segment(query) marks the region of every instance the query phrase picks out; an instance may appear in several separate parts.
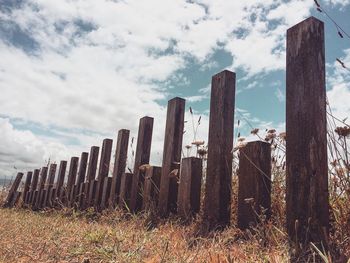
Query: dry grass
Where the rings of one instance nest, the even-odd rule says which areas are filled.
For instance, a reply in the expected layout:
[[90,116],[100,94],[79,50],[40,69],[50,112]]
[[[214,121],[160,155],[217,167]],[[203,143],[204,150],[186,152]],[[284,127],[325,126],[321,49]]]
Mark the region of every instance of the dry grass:
[[[187,226],[183,226],[175,220],[169,220],[160,223],[157,228],[148,229],[145,223],[147,221],[146,216],[139,216],[123,215],[117,211],[97,217],[93,213],[81,214],[70,211],[48,211],[39,213],[18,209],[1,209],[0,214],[0,262],[81,262],[85,261],[96,262],[258,262],[282,262],[287,261],[287,253],[286,246],[282,240],[285,239],[280,231],[271,226],[266,226],[269,236],[264,238],[257,236],[248,239],[235,228],[230,228],[209,238],[196,240],[191,239],[194,224]],[[266,247],[266,240],[270,245]]]

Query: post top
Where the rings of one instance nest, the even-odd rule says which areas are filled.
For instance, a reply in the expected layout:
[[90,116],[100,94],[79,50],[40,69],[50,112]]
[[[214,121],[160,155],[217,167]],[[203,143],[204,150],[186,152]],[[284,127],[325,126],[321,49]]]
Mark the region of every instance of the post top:
[[320,20],[313,16],[311,16],[307,18],[291,27],[287,30],[287,32],[294,29],[298,28],[303,25],[312,24],[323,24],[323,21]]
[[217,77],[221,75],[230,75],[230,74],[234,76],[236,75],[236,73],[226,69],[222,71],[212,76],[214,77],[212,78]]

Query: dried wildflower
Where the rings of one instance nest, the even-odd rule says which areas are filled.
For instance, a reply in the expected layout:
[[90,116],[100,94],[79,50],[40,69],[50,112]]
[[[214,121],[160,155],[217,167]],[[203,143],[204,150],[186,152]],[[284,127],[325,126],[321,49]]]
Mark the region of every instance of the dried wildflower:
[[169,174],[169,176],[170,178],[177,177],[178,173],[179,170],[177,169],[172,170]]
[[244,201],[246,204],[254,204],[254,198],[245,198]]
[[198,147],[202,145],[204,145],[205,142],[203,141],[195,141],[191,143],[193,144],[191,145],[196,145]]
[[339,136],[340,137],[350,137],[350,127],[346,126],[342,127],[337,127],[335,130],[335,131]]
[[337,163],[337,160],[333,160],[335,161],[330,162],[331,166],[336,167]]
[[206,149],[202,147],[203,148],[199,148],[197,151],[197,152],[200,157],[204,157],[207,153],[207,150]]
[[240,149],[245,147],[247,144],[247,142],[241,141],[240,140],[234,148],[233,147],[232,153]]
[[186,145],[185,147],[188,151],[192,146],[191,145]]
[[258,134],[259,130],[258,128],[253,128],[255,129],[251,130],[251,134],[256,135]]
[[144,172],[151,167],[149,164],[144,164],[140,166],[139,169],[141,172]]
[[286,140],[286,132],[281,132],[279,135],[279,136],[282,140]]
[[239,139],[238,137],[238,142],[242,142],[246,140],[245,139],[244,137],[240,137]]
[[276,133],[274,133],[268,132],[265,137],[265,140],[268,141],[273,139],[276,138]]
[[273,133],[271,134],[276,133],[276,130],[275,129],[271,129],[266,132],[268,133]]

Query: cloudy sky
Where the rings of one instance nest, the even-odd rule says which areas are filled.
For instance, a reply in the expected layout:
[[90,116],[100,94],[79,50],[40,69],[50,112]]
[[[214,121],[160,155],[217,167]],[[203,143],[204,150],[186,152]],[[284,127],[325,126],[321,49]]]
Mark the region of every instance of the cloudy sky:
[[[79,156],[81,151],[89,151],[91,145],[101,145],[102,139],[107,137],[115,140],[117,131],[122,128],[131,129],[131,137],[136,137],[139,118],[148,115],[155,118],[151,163],[159,164],[161,159],[167,101],[176,96],[186,98],[186,122],[185,145],[193,140],[192,120],[188,110],[191,105],[194,112],[194,123],[202,115],[202,122],[198,129],[197,138],[207,141],[207,133],[210,83],[212,75],[226,68],[237,73],[236,94],[236,120],[241,119],[240,133],[248,137],[250,130],[242,115],[255,127],[284,129],[285,115],[285,35],[288,28],[312,14],[325,22],[326,33],[327,83],[328,97],[336,116],[343,119],[350,114],[350,72],[340,67],[334,60],[338,57],[350,66],[350,38],[340,38],[334,26],[328,18],[316,11],[313,0],[249,0],[243,1],[221,0],[57,0],[0,0],[0,176],[14,176],[16,169],[25,171],[43,166],[49,158],[53,161],[68,160],[72,156]],[[324,9],[349,32],[350,26],[350,0],[318,0]]]

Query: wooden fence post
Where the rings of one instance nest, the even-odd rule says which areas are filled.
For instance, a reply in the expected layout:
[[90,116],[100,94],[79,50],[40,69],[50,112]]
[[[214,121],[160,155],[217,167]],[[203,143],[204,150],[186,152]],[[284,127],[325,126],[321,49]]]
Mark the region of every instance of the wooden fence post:
[[233,137],[234,115],[235,91],[235,73],[225,70],[213,76],[212,81],[210,108],[208,147],[207,174],[206,179],[202,231],[203,234],[211,230],[224,228],[230,224],[231,204],[232,172],[232,157]]
[[152,137],[153,129],[153,124],[154,118],[146,116],[140,119],[139,126],[137,144],[135,158],[134,173],[132,179],[132,184],[130,200],[130,210],[133,212],[137,212],[142,209],[143,196],[144,176],[144,172],[140,170],[140,166],[145,164],[149,164],[151,148]]
[[32,177],[32,182],[30,190],[27,203],[31,205],[34,205],[34,194],[37,189],[38,185],[40,170],[41,169],[34,169],[33,178]]
[[51,190],[54,185],[55,176],[57,167],[57,164],[54,163],[50,165],[48,178],[47,183],[46,190],[43,203],[43,207],[45,207],[49,205],[49,195]]
[[130,210],[130,201],[131,191],[133,179],[133,174],[131,173],[123,173],[121,180],[120,194],[119,201],[119,205],[121,208],[125,208],[128,210]]
[[103,142],[99,167],[98,176],[98,181],[96,190],[96,194],[95,205],[98,210],[100,206],[102,198],[103,188],[104,178],[108,177],[109,171],[110,161],[112,148],[113,140],[111,139],[104,139]]
[[78,174],[75,185],[74,190],[73,192],[72,190],[72,194],[70,197],[70,202],[72,205],[77,202],[77,197],[79,194],[81,184],[84,183],[85,179],[86,171],[87,168],[88,154],[87,152],[82,152],[80,160]]
[[13,205],[15,201],[14,201],[17,197],[16,191],[17,193],[17,191],[23,176],[23,173],[19,172],[18,172],[14,181],[10,189],[7,197],[3,206],[5,207],[9,207],[13,206]]
[[65,176],[67,164],[67,161],[61,161],[59,167],[58,176],[57,180],[55,198],[54,196],[55,202],[54,200],[54,205],[56,205],[56,201],[58,201],[62,206],[63,200],[63,193],[64,195],[63,187]]
[[255,141],[253,142],[248,142],[246,146],[240,149],[239,160],[239,171],[238,176],[239,180],[238,191],[238,202],[237,219],[238,227],[243,230],[259,222],[259,216],[263,214],[261,208],[264,208],[264,214],[268,220],[271,214],[271,144],[261,141]]
[[[325,64],[324,25],[320,20],[311,17],[287,30],[286,104],[286,130],[287,134],[286,145],[286,208],[287,230],[290,240],[302,244],[305,249],[312,242],[323,251],[322,247],[327,250],[328,245],[329,227],[328,163],[327,158],[327,132],[326,109]],[[301,252],[297,249],[296,256]]]
[[166,125],[163,151],[162,172],[160,185],[160,189],[158,207],[159,214],[163,217],[167,215],[169,212],[176,213],[177,209],[178,180],[178,176],[173,177],[169,176],[174,169],[179,169],[180,166],[182,146],[184,126],[185,100],[177,97],[168,101]]
[[186,221],[189,220],[192,216],[200,211],[201,181],[202,183],[202,159],[194,157],[190,157],[186,158],[183,158],[181,164],[180,180],[179,184],[178,195],[178,213],[181,218]]
[[66,189],[65,202],[66,206],[70,206],[71,205],[70,201],[70,197],[72,193],[73,190],[74,192],[74,184],[76,180],[76,178],[78,167],[79,158],[77,157],[71,157],[70,165],[68,175],[67,185]]
[[49,167],[42,167],[41,170],[40,174],[40,178],[38,186],[38,191],[35,202],[33,209],[33,210],[37,210],[41,208],[41,205],[43,197],[43,191],[45,184],[47,176],[48,168]]
[[111,191],[110,196],[110,200],[109,204],[111,207],[115,207],[118,202],[119,195],[120,191],[121,178],[123,173],[125,172],[127,156],[128,146],[129,137],[130,131],[125,129],[121,129],[118,133],[117,144],[115,154],[115,158],[113,172]]
[[90,152],[88,167],[87,173],[87,177],[88,185],[87,184],[88,189],[86,192],[86,198],[84,202],[84,208],[90,207],[94,202],[94,196],[89,194],[96,191],[96,189],[94,189],[95,185],[94,181],[95,181],[96,176],[98,159],[99,151],[99,147],[97,146],[92,146]]
[[154,210],[157,208],[159,197],[159,192],[161,176],[161,167],[153,166],[151,166],[146,170],[145,175],[144,192],[143,209],[146,210]]
[[26,177],[25,183],[23,188],[22,195],[23,204],[21,205],[25,206],[27,203],[27,196],[29,195],[29,191],[31,184],[33,173],[32,171],[28,171]]

